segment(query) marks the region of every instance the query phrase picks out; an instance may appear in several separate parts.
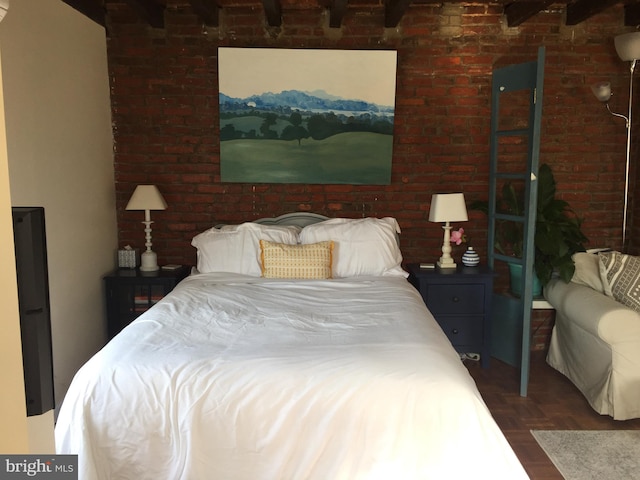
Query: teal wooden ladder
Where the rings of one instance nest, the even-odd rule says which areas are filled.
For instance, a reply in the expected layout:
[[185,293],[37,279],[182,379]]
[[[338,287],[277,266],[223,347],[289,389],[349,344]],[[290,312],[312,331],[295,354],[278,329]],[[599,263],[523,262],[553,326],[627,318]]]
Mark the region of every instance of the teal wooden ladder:
[[[534,265],[534,243],[537,199],[537,182],[542,110],[545,48],[539,47],[537,61],[496,68],[492,75],[489,202],[488,207],[488,264],[498,272],[507,272],[509,263],[522,266],[520,297],[494,292],[492,318],[492,356],[514,366],[520,366],[520,396],[527,396],[530,360],[532,293]],[[513,256],[511,252],[498,252],[495,247],[497,229],[506,227],[522,230],[524,238],[521,256]],[[501,209],[497,200],[506,185],[511,185],[518,194],[523,211],[514,212]]]

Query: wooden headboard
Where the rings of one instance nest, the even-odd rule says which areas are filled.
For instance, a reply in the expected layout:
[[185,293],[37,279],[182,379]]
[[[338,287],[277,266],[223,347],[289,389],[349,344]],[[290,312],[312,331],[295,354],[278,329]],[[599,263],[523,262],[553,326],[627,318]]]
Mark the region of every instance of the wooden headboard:
[[281,215],[277,217],[265,218],[258,219],[253,221],[255,223],[270,225],[290,225],[302,227],[320,222],[328,219],[329,217],[318,214],[306,212],[294,212]]

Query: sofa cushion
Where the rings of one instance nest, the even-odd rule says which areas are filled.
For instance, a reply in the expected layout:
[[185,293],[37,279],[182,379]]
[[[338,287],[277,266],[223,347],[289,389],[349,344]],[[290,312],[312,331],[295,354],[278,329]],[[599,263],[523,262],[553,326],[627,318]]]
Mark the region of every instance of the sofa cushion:
[[617,301],[634,310],[640,312],[640,257],[629,255],[614,251],[597,254],[600,261],[600,271],[605,293],[613,298]]

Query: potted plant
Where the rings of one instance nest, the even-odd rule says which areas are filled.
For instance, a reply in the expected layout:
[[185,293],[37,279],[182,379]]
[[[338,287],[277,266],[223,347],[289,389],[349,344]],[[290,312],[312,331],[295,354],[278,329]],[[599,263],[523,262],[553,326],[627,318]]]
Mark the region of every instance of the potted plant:
[[[547,284],[555,273],[566,282],[570,281],[576,268],[571,257],[574,253],[585,250],[584,245],[588,240],[581,230],[582,221],[569,206],[566,201],[556,198],[556,183],[552,171],[546,163],[539,167],[538,178],[538,195],[536,215],[534,244],[535,252],[534,270],[541,287]],[[524,227],[522,223],[498,219],[496,223],[494,248],[501,254],[523,258]],[[524,215],[524,194],[516,189],[510,181],[503,185],[501,198],[497,198],[497,212],[520,216]],[[488,202],[479,201],[474,203],[470,208],[488,213]],[[521,267],[517,264],[509,264],[510,266]]]

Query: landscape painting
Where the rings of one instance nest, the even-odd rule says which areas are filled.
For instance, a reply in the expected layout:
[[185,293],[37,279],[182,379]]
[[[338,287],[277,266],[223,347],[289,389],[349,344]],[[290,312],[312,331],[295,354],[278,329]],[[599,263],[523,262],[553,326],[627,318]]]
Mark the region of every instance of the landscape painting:
[[385,185],[390,183],[393,142],[397,52],[384,50],[342,50],[243,48],[220,47],[218,51],[219,71],[220,153],[221,182]]

